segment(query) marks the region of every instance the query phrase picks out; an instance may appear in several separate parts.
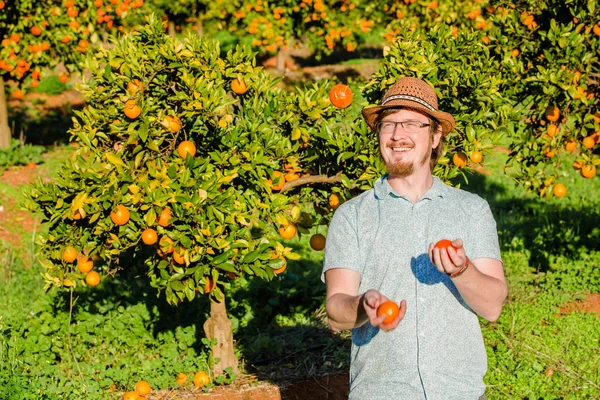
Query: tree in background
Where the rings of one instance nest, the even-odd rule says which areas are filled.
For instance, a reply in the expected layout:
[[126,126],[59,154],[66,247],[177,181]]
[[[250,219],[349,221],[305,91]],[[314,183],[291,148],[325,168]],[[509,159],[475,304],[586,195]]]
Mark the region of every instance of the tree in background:
[[28,89],[38,87],[42,72],[54,69],[58,64],[63,64],[67,72],[61,74],[59,78],[61,82],[67,82],[72,74],[80,70],[79,64],[85,54],[91,52],[94,45],[106,40],[109,34],[113,34],[120,20],[143,6],[143,0],[65,0],[61,2],[42,2],[31,0],[17,0],[8,2],[0,2],[0,38],[2,45],[0,52],[0,148],[7,148],[10,143],[11,134],[8,124],[8,114],[5,94],[9,93],[10,97],[18,100],[23,98]]

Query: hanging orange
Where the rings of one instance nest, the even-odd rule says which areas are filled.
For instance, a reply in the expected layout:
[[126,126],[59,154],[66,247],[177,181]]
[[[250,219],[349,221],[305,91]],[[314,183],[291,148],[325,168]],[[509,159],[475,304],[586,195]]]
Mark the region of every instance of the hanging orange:
[[329,97],[331,102],[335,107],[342,108],[346,108],[351,104],[353,96],[351,89],[347,85],[341,84],[337,84],[330,90]]
[[118,225],[122,225],[126,224],[129,220],[130,216],[130,212],[129,211],[126,207],[122,205],[118,205],[115,209],[115,210],[111,212],[110,217],[114,224]]

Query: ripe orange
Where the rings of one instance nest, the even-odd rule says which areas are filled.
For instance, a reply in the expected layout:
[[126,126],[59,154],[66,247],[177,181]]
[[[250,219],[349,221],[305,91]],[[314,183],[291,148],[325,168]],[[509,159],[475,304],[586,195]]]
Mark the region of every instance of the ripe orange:
[[42,32],[42,29],[38,26],[33,26],[31,29],[31,33],[35,36],[39,36]]
[[22,99],[24,96],[23,92],[20,90],[15,90],[12,94],[13,97],[17,99]]
[[137,79],[132,79],[134,80],[129,81],[127,85],[127,90],[133,97],[143,86],[143,85],[141,81]]
[[293,181],[301,177],[300,176],[300,175],[292,170],[284,175],[285,181],[288,182]]
[[142,381],[138,381],[135,385],[135,392],[140,395],[144,396],[151,393],[152,390],[150,385],[148,382],[141,380]]
[[169,208],[164,208],[161,212],[157,222],[158,225],[163,227],[167,227],[172,216],[171,211]]
[[513,49],[511,53],[513,55],[511,56],[517,57],[519,54],[519,50],[517,49]]
[[582,177],[587,178],[591,178],[595,176],[596,174],[596,166],[587,164],[589,165],[585,165],[582,167],[580,172]]
[[167,236],[162,236],[159,242],[159,252],[170,253],[174,251],[173,243],[173,240]]
[[274,171],[272,174],[272,179],[269,179],[269,183],[272,189],[278,191],[282,190],[284,186],[286,181],[284,176],[283,176],[282,172],[278,171]]
[[329,97],[331,102],[335,107],[342,108],[346,108],[351,104],[353,96],[351,89],[347,85],[341,84],[337,84],[330,90]]
[[179,373],[177,376],[176,381],[178,385],[182,386],[187,380],[187,375],[184,373]]
[[76,260],[77,256],[77,251],[74,247],[70,246],[65,247],[62,252],[62,257],[63,261],[70,263]]
[[141,113],[141,107],[137,105],[135,100],[131,99],[131,100],[126,101],[124,108],[124,112],[127,117],[131,119],[134,119],[138,117]]
[[77,266],[80,272],[85,273],[86,273],[90,272],[93,268],[93,261],[86,256],[82,256],[78,261]]
[[565,185],[559,183],[554,186],[553,191],[554,196],[559,197],[559,198],[562,197],[566,194],[567,190],[565,186]]
[[454,165],[460,168],[461,167],[465,167],[467,164],[467,156],[466,154],[462,152],[458,152],[453,155],[453,161]]
[[554,156],[555,152],[555,150],[548,147],[547,147],[543,149],[543,153],[545,156],[550,158]]
[[595,26],[594,24],[593,31],[596,35],[600,36],[600,24],[596,24]]
[[554,124],[552,123],[550,123],[547,128],[547,134],[551,137],[553,137],[557,131],[558,127]]
[[333,193],[332,193],[329,198],[328,201],[329,206],[333,209],[335,210],[336,209],[340,206],[340,200],[337,194]]
[[586,136],[588,137],[584,138],[582,142],[585,148],[590,149],[594,147],[595,145],[595,138],[592,136]]
[[397,318],[399,314],[399,309],[398,305],[394,302],[389,300],[380,305],[377,310],[377,316],[385,315],[386,316],[383,322],[385,324],[389,324]]
[[575,140],[572,139],[568,141],[565,141],[564,146],[567,152],[573,152],[576,148],[577,144],[576,144]]
[[176,133],[181,129],[182,125],[181,120],[176,116],[172,116],[168,115],[163,118],[161,125],[172,133]]
[[193,157],[195,155],[196,151],[196,147],[193,142],[187,141],[182,141],[179,145],[177,150],[180,156],[185,159],[186,158],[188,154]]
[[476,150],[472,152],[471,151],[470,158],[473,163],[478,163],[482,162],[483,158],[483,156],[482,152]]
[[325,248],[326,240],[325,236],[321,234],[316,234],[310,237],[310,245],[312,249],[316,251],[320,251],[324,249]]
[[194,379],[193,381],[195,386],[200,387],[202,387],[210,383],[210,378],[207,373],[203,371],[199,371],[194,375]]
[[130,216],[130,212],[129,211],[126,207],[122,205],[118,205],[115,209],[115,210],[111,212],[110,216],[113,223],[120,226],[126,224],[129,220]]
[[88,285],[92,286],[96,286],[99,284],[100,280],[100,276],[98,272],[92,270],[86,274],[85,280]]
[[235,93],[240,95],[245,93],[248,89],[246,84],[244,80],[242,79],[237,78],[233,79],[231,83],[231,87],[232,89]]
[[139,396],[136,392],[132,391],[125,393],[123,397],[123,400],[139,400],[140,397]]
[[179,248],[175,250],[172,255],[173,259],[177,264],[181,264],[181,265],[185,264],[184,253],[185,253],[184,249],[180,248]]
[[551,105],[550,105],[546,108],[545,113],[545,117],[550,121],[554,122],[558,120],[560,115],[560,111],[557,106]]
[[204,293],[209,293],[216,288],[216,281],[213,281],[212,278],[208,277],[206,277],[206,281],[204,289],[203,288]]
[[280,235],[285,239],[290,239],[294,237],[297,231],[295,224],[290,222],[287,226],[284,225],[280,226],[279,231]]
[[435,244],[435,248],[442,250],[442,249],[446,250],[449,247],[453,247],[451,241],[447,239],[442,239]]
[[157,234],[155,230],[151,228],[148,228],[143,231],[141,236],[143,243],[147,244],[148,245],[152,245],[156,243],[158,239]]
[[287,267],[287,263],[284,263],[283,266],[277,269],[275,269],[272,271],[276,274],[274,275],[278,275],[284,272],[285,271]]

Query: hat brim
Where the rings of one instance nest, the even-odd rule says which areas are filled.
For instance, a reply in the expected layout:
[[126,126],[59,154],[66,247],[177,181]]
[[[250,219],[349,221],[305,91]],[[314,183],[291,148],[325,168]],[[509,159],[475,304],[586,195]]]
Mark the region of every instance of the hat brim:
[[440,111],[433,111],[413,101],[400,99],[390,101],[383,106],[363,107],[362,114],[368,126],[374,131],[376,130],[375,123],[379,115],[383,110],[393,108],[406,108],[425,114],[438,121],[442,128],[442,134],[445,136],[454,130],[455,126],[455,121],[452,115],[448,113]]

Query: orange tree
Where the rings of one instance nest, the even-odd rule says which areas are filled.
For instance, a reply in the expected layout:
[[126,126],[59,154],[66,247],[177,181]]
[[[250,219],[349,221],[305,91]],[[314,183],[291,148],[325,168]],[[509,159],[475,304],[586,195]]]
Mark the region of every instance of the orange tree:
[[369,103],[378,104],[389,86],[401,76],[415,76],[425,80],[435,87],[439,98],[439,108],[452,114],[456,120],[456,132],[448,136],[447,149],[436,167],[435,174],[447,181],[458,175],[463,167],[477,168],[483,160],[483,154],[500,143],[503,136],[506,132],[505,126],[516,118],[514,110],[503,94],[506,82],[494,72],[497,68],[496,62],[490,55],[490,50],[482,43],[478,32],[461,32],[455,37],[450,26],[443,25],[426,33],[422,31],[409,29],[411,22],[405,21],[394,43],[384,49],[384,60],[378,70],[366,85],[363,91]]
[[515,5],[511,3],[499,3],[491,19],[492,27],[489,33],[491,54],[497,59],[502,73],[511,82],[506,94],[510,97],[521,115],[519,122],[510,127],[511,149],[509,164],[513,169],[516,181],[528,190],[541,196],[548,196],[553,193],[560,198],[566,192],[558,171],[570,152],[576,155],[574,167],[583,178],[593,178],[596,173],[596,166],[600,164],[598,145],[600,141],[599,61],[600,49],[600,11],[595,2],[578,1],[568,2],[551,1],[545,2],[522,1]]
[[[88,53],[95,43],[105,39],[106,34],[112,32],[115,27],[114,23],[143,6],[143,0],[72,0],[39,2],[31,0],[0,1],[0,38],[2,45],[0,52],[0,147],[7,147],[10,140],[10,131],[8,127],[5,91],[14,99],[21,99],[29,88],[37,88],[42,73],[47,69],[52,69],[61,62],[68,70],[59,77],[62,82],[68,81],[70,73],[79,70],[78,64],[84,54]],[[6,81],[11,83],[5,88]]]
[[223,26],[241,37],[246,38],[256,50],[263,54],[274,54],[301,44],[315,51],[317,58],[324,54],[330,54],[336,46],[340,45],[349,51],[355,50],[363,35],[372,31],[382,19],[384,14],[370,3],[362,1],[334,0],[252,0],[247,2],[239,0],[224,0],[221,4],[223,11],[221,15]]
[[26,207],[42,214],[49,231],[39,238],[40,252],[47,270],[44,276],[48,288],[103,284],[102,280],[116,278],[120,269],[137,270],[146,274],[150,282],[173,306],[206,294],[211,300],[211,316],[204,326],[208,336],[217,340],[214,371],[238,367],[233,356],[230,324],[225,313],[224,296],[229,280],[245,275],[271,280],[284,271],[288,260],[299,257],[282,241],[308,231],[315,223],[326,222],[333,209],[350,194],[378,174],[363,174],[367,166],[378,166],[373,137],[366,132],[365,125],[348,121],[349,108],[338,109],[329,102],[329,82],[289,93],[277,87],[278,80],[256,67],[251,49],[239,47],[222,58],[217,43],[190,35],[182,42],[164,34],[160,20],[116,40],[111,50],[101,48],[82,65],[93,75],[81,84],[87,107],[77,112],[70,134],[81,145],[70,161],[63,165],[55,182],[33,184],[27,194]]

